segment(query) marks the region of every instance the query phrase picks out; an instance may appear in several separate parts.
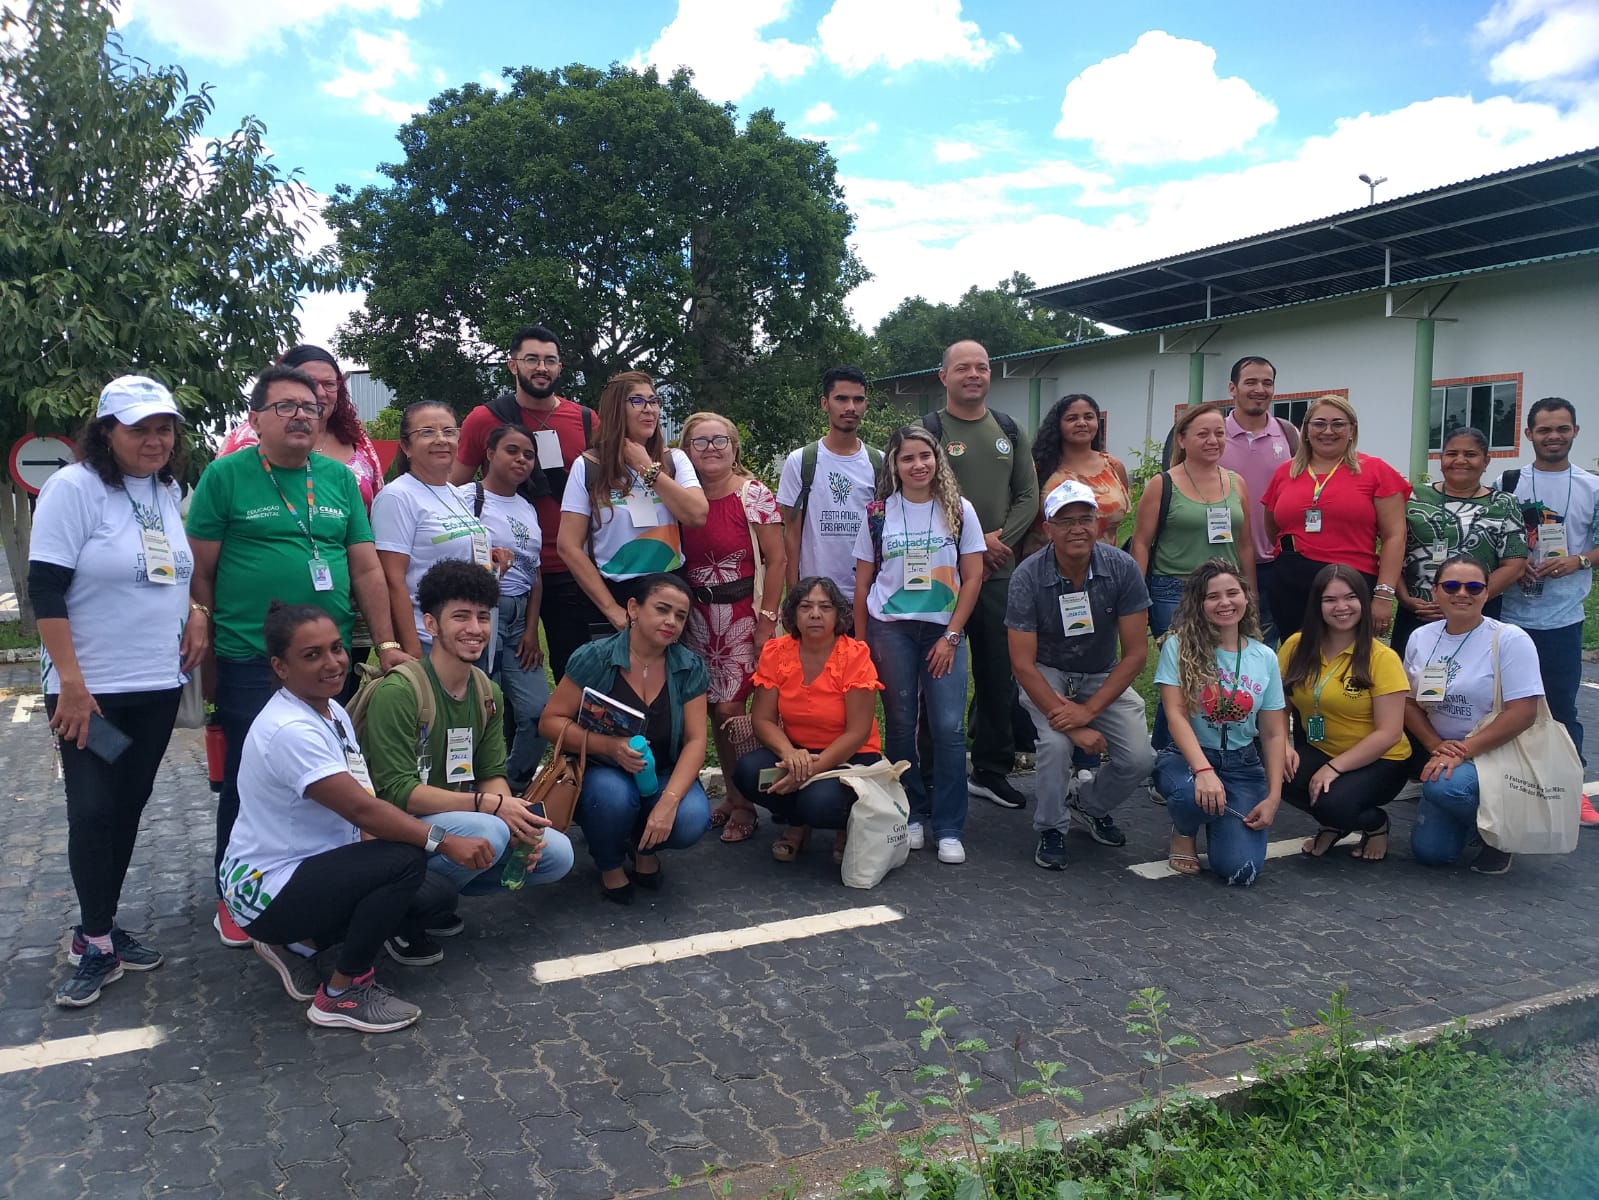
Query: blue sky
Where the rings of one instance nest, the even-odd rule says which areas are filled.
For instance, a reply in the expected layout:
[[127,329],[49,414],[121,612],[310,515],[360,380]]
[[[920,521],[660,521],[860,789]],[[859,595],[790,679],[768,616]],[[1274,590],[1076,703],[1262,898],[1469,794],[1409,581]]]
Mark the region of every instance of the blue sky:
[[[128,50],[155,63],[176,63],[214,87],[218,134],[249,112],[263,119],[280,166],[297,167],[316,191],[377,181],[377,164],[397,158],[396,127],[443,88],[470,81],[494,84],[502,66],[629,63],[691,66],[704,93],[746,112],[770,106],[791,132],[828,141],[857,220],[856,249],[874,277],[850,298],[865,328],[909,294],[943,301],[1021,270],[1049,284],[1359,206],[1368,199],[1358,174],[1387,175],[1379,200],[1599,144],[1599,4],[1594,0],[1364,0],[1332,5],[1027,2],[997,0],[593,0],[579,5],[497,0],[124,0],[119,21]],[[323,340],[359,297],[309,297],[305,334]]]

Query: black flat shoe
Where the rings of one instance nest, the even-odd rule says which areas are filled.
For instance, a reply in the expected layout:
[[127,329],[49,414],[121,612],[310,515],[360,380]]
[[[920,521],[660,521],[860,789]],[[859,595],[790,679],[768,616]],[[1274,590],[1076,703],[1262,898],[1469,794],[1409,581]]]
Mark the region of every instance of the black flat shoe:
[[636,865],[628,870],[629,879],[640,888],[652,891],[659,891],[662,886],[662,870],[658,864],[655,871],[648,873],[642,873],[637,870]]
[[602,884],[602,895],[605,900],[621,905],[627,906],[633,904],[634,894],[633,882],[629,881],[617,887],[611,887]]

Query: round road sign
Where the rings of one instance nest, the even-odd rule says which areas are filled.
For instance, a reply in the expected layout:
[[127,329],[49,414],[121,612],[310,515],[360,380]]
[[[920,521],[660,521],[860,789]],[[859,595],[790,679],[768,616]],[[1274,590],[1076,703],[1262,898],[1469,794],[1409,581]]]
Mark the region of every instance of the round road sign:
[[73,442],[61,437],[27,434],[17,441],[10,450],[9,465],[11,479],[34,496],[39,493],[44,483],[52,474],[75,461],[76,451]]

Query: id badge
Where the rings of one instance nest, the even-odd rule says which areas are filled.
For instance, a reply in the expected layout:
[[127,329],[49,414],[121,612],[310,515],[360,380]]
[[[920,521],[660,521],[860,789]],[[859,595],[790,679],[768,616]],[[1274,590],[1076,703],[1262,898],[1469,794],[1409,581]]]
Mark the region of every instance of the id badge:
[[638,492],[632,492],[626,496],[626,507],[634,529],[655,528],[659,523],[656,506],[652,497]]
[[1089,594],[1085,591],[1061,594],[1058,599],[1062,621],[1064,636],[1069,637],[1088,635],[1094,633],[1094,626]]
[[1316,743],[1324,741],[1326,736],[1326,728],[1325,719],[1322,714],[1316,713],[1306,718],[1306,735],[1309,741]]
[[447,733],[446,762],[445,766],[447,784],[474,780],[473,757],[473,729],[468,728],[448,728]]
[[1436,567],[1442,564],[1448,556],[1448,545],[1443,539],[1436,539],[1430,544],[1429,559],[1429,565]]
[[334,586],[333,574],[330,565],[318,556],[309,561],[308,565],[313,588],[316,592],[325,592],[332,591]]
[[1418,703],[1437,703],[1445,700],[1448,678],[1448,662],[1436,661],[1425,664],[1422,668],[1418,679],[1416,697]]
[[534,431],[533,439],[540,469],[553,469],[565,466],[557,432],[550,429]]
[[1538,527],[1539,562],[1546,562],[1569,553],[1566,527],[1562,524],[1545,524]]
[[1306,533],[1320,533],[1322,528],[1322,511],[1318,508],[1306,508],[1304,527]]
[[1211,507],[1207,509],[1207,536],[1209,544],[1231,544],[1234,540],[1230,512],[1226,507]]
[[177,581],[175,561],[168,538],[161,530],[141,529],[140,536],[146,576],[150,583],[173,586]]
[[346,749],[345,754],[347,771],[369,795],[376,796],[371,776],[363,755],[358,751]]
[[925,548],[907,548],[903,554],[904,582],[904,590],[912,592],[930,591],[932,587],[931,564],[931,552]]
[[492,569],[492,549],[489,536],[486,530],[479,529],[471,534],[472,552],[473,561],[478,565],[485,568]]

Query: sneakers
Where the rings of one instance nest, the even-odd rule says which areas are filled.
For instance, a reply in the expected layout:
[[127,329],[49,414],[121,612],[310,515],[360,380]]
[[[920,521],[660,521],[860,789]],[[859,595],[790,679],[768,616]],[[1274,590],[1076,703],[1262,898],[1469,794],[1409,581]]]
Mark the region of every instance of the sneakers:
[[1034,860],[1036,865],[1043,869],[1057,871],[1064,870],[1067,863],[1066,836],[1058,830],[1046,830],[1041,834],[1035,851]]
[[336,997],[328,996],[325,985],[319,985],[306,1014],[310,1022],[323,1027],[346,1028],[366,1033],[383,1033],[395,1031],[413,1024],[420,1016],[420,1008],[394,996],[390,991],[375,982],[374,971],[370,970],[353,981],[350,987]]
[[250,946],[251,940],[236,923],[224,902],[219,900],[216,913],[212,923],[223,945],[232,948],[240,948]]
[[1470,868],[1474,872],[1487,875],[1502,875],[1510,869],[1513,859],[1512,854],[1485,844]]
[[1579,820],[1582,827],[1592,827],[1599,826],[1599,810],[1594,807],[1587,795],[1581,796]]
[[87,1007],[97,1001],[104,986],[121,978],[124,973],[124,965],[115,953],[106,954],[87,942],[80,954],[75,973],[57,990],[54,999],[57,1006],[73,1008]]
[[410,966],[427,966],[440,962],[444,956],[443,948],[431,940],[427,933],[413,933],[408,936],[396,934],[385,940],[384,946],[390,957],[399,964]]
[[952,837],[938,838],[937,849],[937,858],[941,863],[952,864],[960,864],[965,862],[966,856],[963,845],[960,839]]
[[314,999],[318,989],[323,981],[313,959],[305,957],[286,947],[256,942],[254,948],[257,955],[277,972],[287,994],[294,1000],[307,1001]]
[[457,936],[464,931],[465,925],[463,918],[457,912],[451,912],[431,919],[426,925],[425,932],[431,938],[445,938]]
[[1126,845],[1126,836],[1119,828],[1111,816],[1092,817],[1077,805],[1072,805],[1071,810],[1074,816],[1086,829],[1095,842],[1110,847],[1121,847]]
[[990,800],[1001,808],[1016,810],[1024,808],[1026,804],[1026,797],[1011,785],[1004,776],[996,772],[975,771],[969,776],[967,790],[969,795],[979,796]]
[[924,849],[925,841],[924,828],[920,823],[912,822],[907,825],[908,848],[913,851]]
[[[128,932],[113,926],[111,937],[114,951],[127,971],[146,971],[155,969],[162,965],[164,958],[159,952],[142,944]],[[70,965],[78,966],[88,946],[80,925],[74,931],[68,958]]]

